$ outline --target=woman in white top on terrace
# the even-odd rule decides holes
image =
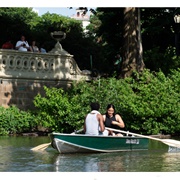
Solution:
[[[99,110],[100,106],[99,103],[98,103],[94,102],[96,103],[91,103],[91,112],[87,114],[85,119],[84,126],[84,131],[86,135],[102,135],[103,132],[105,127],[104,126],[103,116],[100,114]]]
[[[38,47],[36,45],[36,41],[34,40],[33,39],[32,44],[30,47],[30,51],[35,52],[40,52]]]
[[[27,41],[25,41],[25,36],[22,35],[21,38],[21,40],[17,41],[15,48],[20,51],[30,51],[30,49],[29,45]]]

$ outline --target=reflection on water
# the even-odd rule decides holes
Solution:
[[[70,155],[58,155],[55,162],[56,170],[56,171],[61,172],[117,172],[173,172],[180,171],[180,153],[165,153],[154,151],[144,151],[140,152],[128,152],[112,153],[92,154]]]
[[[168,153],[168,147],[162,143],[155,141],[150,142],[150,150],[146,151],[127,152],[109,153],[94,153],[80,154],[58,154],[58,152],[50,147],[45,151],[34,152],[30,150],[31,148],[41,144],[49,142],[49,137],[0,137],[0,172],[176,172],[180,171],[180,152]]]
[[[100,154],[99,153],[97,154],[86,154],[58,155],[56,159],[55,166],[56,164],[56,171],[61,172],[65,172],[69,171],[74,172],[112,172],[110,171],[118,172],[122,172],[126,169],[123,169],[121,162],[121,158],[119,155],[118,159],[116,154],[114,154],[115,158],[118,160],[114,161],[114,157],[111,156],[112,154],[107,153],[109,154],[104,153]]]
[[[162,155],[162,156],[164,160],[163,165],[163,169],[161,170],[165,172],[167,171],[171,171],[176,172],[180,171],[180,152],[176,153],[166,153]]]
[[[40,144],[45,143],[49,141],[49,138],[39,137],[41,138],[29,137],[0,137],[0,171],[3,172],[38,172],[53,171],[53,167],[52,165],[54,161],[52,158],[53,155],[54,157],[54,153],[50,153],[45,151],[41,152],[34,152],[30,150],[31,148]]]

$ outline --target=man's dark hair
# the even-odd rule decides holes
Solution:
[[[97,112],[100,108],[100,104],[96,102],[94,102],[90,104],[91,108],[91,110],[97,110]]]

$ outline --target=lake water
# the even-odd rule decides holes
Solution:
[[[60,154],[50,146],[44,151],[40,151],[36,152],[29,150],[36,146],[41,144],[50,142],[50,137],[0,137],[0,172],[180,172],[180,152],[174,152],[172,153],[168,152],[168,146],[160,142],[156,141],[150,141],[150,150],[129,152],[107,153],[81,154]]]

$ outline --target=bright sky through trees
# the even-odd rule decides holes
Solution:
[[[46,7],[33,7],[33,10],[39,14],[39,16],[40,16],[48,12],[51,13],[53,13],[61,15],[70,17],[74,14],[76,13],[76,9],[77,7],[70,9],[67,7],[56,7],[54,8],[50,7],[51,8]]]

